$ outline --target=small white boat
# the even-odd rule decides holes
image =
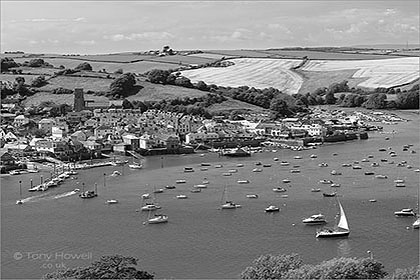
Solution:
[[[200,189],[205,188],[207,188],[207,185],[203,184],[197,184],[199,185],[195,185],[192,187]]]
[[[300,170],[298,169],[294,169],[290,170],[290,173],[300,173]]]
[[[115,171],[110,175],[113,177],[117,176],[121,176],[122,175],[121,172],[117,171]]]
[[[362,162],[369,162],[369,160],[365,158],[360,161]]]
[[[168,222],[168,216],[163,214],[157,214],[152,218],[148,219],[147,223],[150,224],[155,224],[164,223]]]
[[[157,193],[163,193],[164,191],[164,189],[160,188],[158,189],[156,189],[152,192]]]
[[[302,159],[302,156],[294,156],[294,159]]]
[[[241,208],[241,205],[235,204],[234,202],[230,201],[226,201],[226,203],[221,205],[221,209],[232,209]]]
[[[366,156],[369,158],[373,158],[375,156],[371,155]]]
[[[322,190],[319,188],[313,188],[312,187],[311,192],[319,192]]]
[[[254,172],[262,172],[262,169],[258,168],[255,168],[251,171]]]
[[[263,164],[263,167],[271,167],[271,164]]]
[[[398,179],[394,180],[394,183],[403,183],[406,181],[403,179]]]
[[[394,186],[397,187],[406,187],[405,183],[398,183]]]
[[[229,172],[227,173],[235,173],[239,171],[236,169],[231,169],[227,171]]]
[[[217,164],[213,167],[217,168],[221,168],[224,166],[220,164]]]
[[[167,189],[175,189],[176,187],[172,185],[168,185],[164,187]]]
[[[282,182],[285,183],[289,183],[292,181],[289,179],[283,179]]]
[[[414,229],[419,229],[420,227],[420,217],[418,217],[415,222],[414,221],[412,225]]]
[[[371,203],[378,201],[375,199],[369,199],[369,202],[373,202]]]
[[[210,183],[208,180],[207,181],[205,177],[204,180],[203,179],[202,184],[206,185]]]
[[[309,157],[312,158],[317,158],[317,155],[313,154]]]
[[[349,163],[344,163],[343,162],[342,167],[350,167],[353,165]]]
[[[248,184],[249,182],[249,180],[238,180],[237,183],[240,184]]]
[[[328,164],[324,162],[317,165],[320,167],[328,167]]]
[[[324,180],[320,180],[319,183],[324,184],[330,184],[334,183],[330,180],[322,179]]]
[[[331,175],[342,175],[342,173],[335,170],[333,170],[329,173],[331,173]]]
[[[141,211],[155,211],[153,210],[161,209],[161,206],[153,203],[147,203],[147,204],[142,207],[141,206]]]
[[[375,178],[380,179],[385,179],[389,178],[385,175],[384,175],[378,174],[380,175],[376,175]]]
[[[202,167],[201,166],[200,171],[206,171],[209,169],[206,167]]]
[[[191,167],[184,167],[184,172],[194,172],[194,169]]]
[[[118,202],[118,201],[114,199],[110,199],[105,202],[108,204],[117,204]]]
[[[221,174],[223,175],[221,176],[231,176],[232,174],[233,173],[225,172]]]
[[[358,165],[354,165],[352,168],[356,170],[361,169],[362,169],[362,167]]]
[[[247,194],[246,197],[249,198],[255,199],[259,197],[258,196],[257,194]]]
[[[340,187],[340,184],[336,183],[334,183],[329,186],[331,187]]]
[[[130,167],[128,168],[135,169],[142,169],[143,167],[143,165],[142,164],[138,164],[135,163],[127,165]]]
[[[274,161],[278,161],[280,159],[276,158],[273,158]]]
[[[201,189],[199,188],[193,188],[189,191],[192,193],[197,193],[201,192]]]
[[[279,187],[271,189],[275,192],[286,192],[287,190],[286,189],[281,187]]]
[[[394,215],[397,216],[401,217],[408,216],[416,216],[416,215],[413,210],[414,209],[408,208],[404,208],[406,209],[403,209],[399,211],[394,212]]]
[[[148,193],[144,193],[146,194],[142,194],[141,198],[142,196],[142,199],[148,199],[152,196]]]
[[[279,210],[279,207],[272,205],[268,206],[270,207],[265,208],[265,212],[279,212],[280,208]]]
[[[324,224],[328,222],[325,219],[324,215],[320,214],[316,214],[314,215],[313,215],[308,218],[306,218],[302,220],[302,223],[310,225],[315,225]]]
[[[379,167],[380,166],[379,163],[375,162],[374,162],[370,165],[373,167]]]
[[[189,197],[186,195],[184,195],[180,194],[182,195],[177,195],[176,198],[179,199],[186,199]]]
[[[235,166],[239,167],[243,167],[245,165],[243,164],[239,163]]]
[[[179,184],[186,183],[186,180],[180,179],[175,181],[177,182],[175,183]]]
[[[288,166],[290,163],[286,161],[283,161],[279,164],[282,166]]]

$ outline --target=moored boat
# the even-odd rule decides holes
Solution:
[[[399,217],[412,216],[416,216],[416,215],[413,210],[414,209],[409,208],[405,208],[399,211],[394,212],[394,215]]]
[[[320,214],[316,214],[314,215],[313,215],[308,218],[303,219],[302,222],[303,223],[309,225],[316,225],[323,224],[327,223],[327,222],[324,215]]]
[[[286,189],[281,187],[279,187],[271,189],[275,192],[286,192],[287,190]]]
[[[280,208],[279,210],[279,207],[272,205],[268,206],[266,209],[265,207],[265,212],[279,212]]]
[[[341,237],[345,237],[349,236],[350,232],[349,227],[345,213],[343,208],[339,200],[338,199],[338,203],[340,210],[340,218],[339,222],[336,227],[332,229],[328,228],[324,228],[316,233],[316,237],[319,238],[330,238]]]

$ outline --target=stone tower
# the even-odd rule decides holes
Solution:
[[[81,111],[85,109],[85,106],[84,93],[82,88],[76,88],[74,91],[74,111],[77,112]]]

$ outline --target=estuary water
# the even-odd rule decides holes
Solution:
[[[403,208],[416,209],[420,175],[413,170],[419,168],[419,119],[416,113],[405,112],[400,115],[411,120],[397,125],[384,125],[383,132],[370,132],[368,140],[357,140],[344,143],[328,144],[312,150],[296,151],[280,149],[254,154],[248,158],[225,158],[213,153],[148,157],[142,170],[129,170],[128,166],[105,167],[79,171],[77,178],[45,192],[28,193],[30,178],[37,184],[42,174],[44,178],[50,177],[48,172],[11,176],[1,177],[1,279],[37,279],[58,268],[86,265],[106,254],[119,254],[138,257],[139,268],[155,273],[157,278],[238,278],[243,269],[261,254],[300,254],[306,263],[316,263],[335,257],[368,257],[368,249],[390,271],[419,264],[419,231],[410,227],[415,218],[396,218],[393,213]],[[315,237],[317,226],[304,226],[301,219],[320,212],[325,215],[331,227],[335,224],[338,208],[336,199],[323,197],[322,192],[329,192],[338,191],[340,201],[346,213],[351,232],[349,238],[320,240]],[[174,184],[176,188],[156,194],[156,200],[162,207],[161,212],[170,216],[167,224],[143,225],[148,213],[138,211],[142,204],[141,194],[153,192],[154,188],[163,188]],[[74,189],[81,188],[82,183],[91,190],[97,182],[99,196],[92,199],[80,199]],[[219,210],[223,193],[243,207],[235,210]],[[209,181],[208,187],[200,193],[189,192],[193,185],[201,184],[204,179]],[[22,181],[25,203],[21,205],[14,204],[19,197],[19,180]],[[264,209],[271,204],[280,207],[280,213],[265,213]],[[318,182],[324,178],[340,184],[338,189]],[[406,188],[396,188],[394,182],[397,178],[405,180]],[[363,168],[358,170],[341,165],[356,162]],[[278,186],[285,187],[287,192],[278,194],[271,190]],[[120,203],[112,205],[105,204],[106,199],[117,199]],[[183,173],[184,166],[194,167],[195,172]],[[239,170],[230,176],[221,175],[231,169]],[[117,169],[124,175],[113,177],[109,175]],[[188,194],[188,199],[175,199],[178,194]],[[267,167],[255,166],[258,161],[272,165]],[[408,151],[403,151],[404,144],[414,144]],[[257,199],[245,198],[252,193],[260,195]],[[210,163],[206,170],[200,170],[203,162]],[[374,178],[378,174],[388,175],[387,179]],[[249,184],[238,184],[237,180],[249,180]],[[330,174],[333,169],[343,174],[334,176]],[[318,167],[321,162],[327,162],[329,167]],[[251,172],[255,167],[260,167],[263,172]],[[408,162],[404,167],[396,166],[401,161]],[[178,179],[186,180],[185,184],[175,184]],[[286,178],[292,180],[288,185],[281,182]],[[321,192],[311,192],[311,188],[321,188]],[[390,157],[389,151],[395,151],[397,157]],[[280,165],[281,161],[289,161],[289,166]],[[299,169],[301,173],[291,173],[290,169]],[[363,175],[367,171],[373,171],[376,175]],[[378,162],[380,166],[372,167],[371,162]],[[222,164],[223,168],[216,168],[215,164]],[[361,162],[372,155],[368,162]],[[315,153],[318,158],[310,158]]]

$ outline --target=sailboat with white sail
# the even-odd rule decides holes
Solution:
[[[416,221],[414,221],[412,225],[413,229],[419,229],[420,227],[420,212],[419,214],[420,208],[419,209],[420,204],[420,198],[419,193],[420,195],[420,190],[418,187],[417,189],[417,217]]]
[[[343,208],[339,200],[337,199],[338,204],[340,209],[340,218],[339,222],[336,227],[332,229],[330,228],[324,228],[317,232],[316,235],[317,238],[322,238],[343,237],[347,237],[350,233],[350,231],[346,216]]]

